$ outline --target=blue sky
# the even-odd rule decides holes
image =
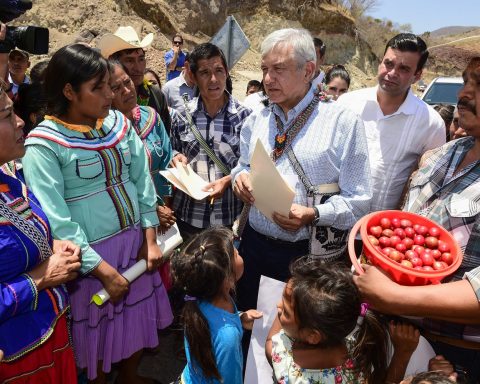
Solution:
[[[378,0],[379,4],[374,10],[367,13],[374,17],[382,19],[386,18],[400,24],[411,23],[413,33],[420,34],[426,31],[432,31],[445,26],[480,26],[480,0],[400,0]]]

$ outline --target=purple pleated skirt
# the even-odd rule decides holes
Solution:
[[[93,295],[103,288],[99,280],[92,276],[80,278],[68,284],[73,320],[72,336],[77,366],[82,369],[87,368],[88,379],[93,380],[97,375],[97,365],[101,362],[103,372],[110,372],[111,364],[127,358],[136,352],[144,348],[152,348],[158,345],[157,329],[162,329],[171,324],[173,317],[166,291],[158,271],[145,273],[132,283],[128,292],[121,301],[115,304],[108,302],[100,307],[90,302]],[[122,273],[136,262],[138,251],[142,243],[142,228],[132,228],[92,246],[94,250],[100,254],[103,259]]]

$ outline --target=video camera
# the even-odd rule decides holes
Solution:
[[[11,50],[17,47],[33,54],[48,54],[49,38],[49,33],[48,28],[33,26],[20,26],[16,27],[12,26],[7,26],[7,30],[5,40],[0,41],[0,53],[7,53]],[[2,23],[6,23],[16,18],[32,8],[32,0],[0,0],[0,20]]]

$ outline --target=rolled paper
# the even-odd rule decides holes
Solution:
[[[147,270],[147,266],[146,260],[142,259],[136,263],[131,267],[125,271],[122,275],[130,284],[132,282]],[[103,304],[109,300],[110,296],[106,290],[103,289],[98,292],[92,297],[91,302],[92,302],[99,306]]]

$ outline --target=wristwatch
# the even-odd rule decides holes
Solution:
[[[315,215],[313,220],[311,224],[314,226],[318,225],[319,219],[320,219],[319,215],[319,211],[317,207],[315,206],[313,206],[314,214]]]

